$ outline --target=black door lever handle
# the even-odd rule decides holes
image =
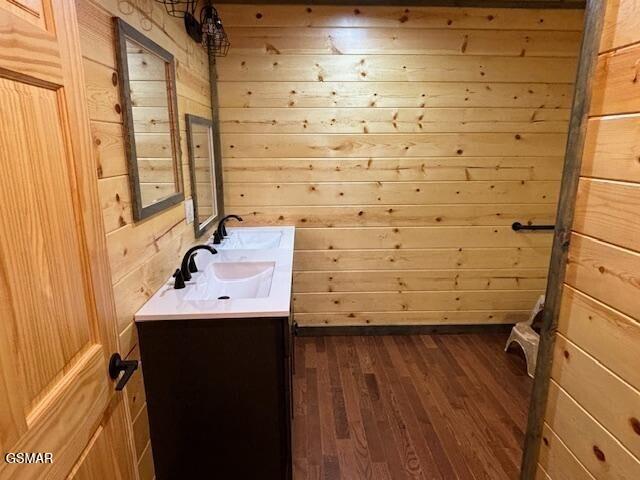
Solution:
[[[115,388],[116,391],[121,391],[127,383],[135,371],[138,367],[139,363],[137,360],[123,360],[119,353],[115,353],[110,357],[109,368],[109,374],[111,379],[116,380],[122,371],[124,373],[117,384]]]

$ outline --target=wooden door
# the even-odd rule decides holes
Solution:
[[[121,409],[113,414],[119,402],[106,370],[110,354],[117,349],[113,305],[101,214],[98,201],[95,169],[91,154],[75,4],[69,0],[0,0],[0,452],[0,479],[66,478],[71,472],[102,471],[108,479],[129,478],[133,459]],[[19,452],[52,453],[52,463],[24,464],[7,462],[6,454]],[[117,417],[120,428],[105,424],[105,418]]]

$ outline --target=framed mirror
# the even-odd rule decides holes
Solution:
[[[175,67],[173,55],[120,19],[115,18],[118,63],[128,166],[134,220],[139,221],[179,203],[184,199],[176,93]]]
[[[189,162],[193,203],[194,207],[194,229],[196,238],[202,236],[223,214],[222,168],[219,144],[217,140],[217,134],[212,121],[198,116],[187,114],[186,116]]]

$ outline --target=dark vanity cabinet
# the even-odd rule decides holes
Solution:
[[[291,480],[292,362],[293,345],[290,318],[256,318],[148,321],[137,324],[143,369],[152,446],[157,479]]]

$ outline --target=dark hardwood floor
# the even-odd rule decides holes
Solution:
[[[448,335],[318,337],[300,337],[296,339],[296,373],[294,379],[294,480],[339,480],[464,479],[517,480],[532,380],[527,376],[524,361],[519,354],[502,352],[507,335],[497,334],[456,334]]]

